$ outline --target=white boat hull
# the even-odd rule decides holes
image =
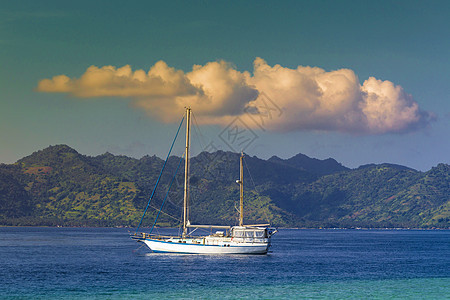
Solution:
[[[250,243],[242,242],[238,243],[232,242],[223,242],[216,245],[208,245],[190,242],[189,241],[183,242],[170,242],[162,240],[148,238],[141,240],[154,252],[184,253],[189,254],[265,254],[268,252],[269,244],[268,242],[262,243]]]

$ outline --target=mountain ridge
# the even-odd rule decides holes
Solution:
[[[288,159],[283,159],[273,156],[266,160],[253,156],[245,156],[245,181],[246,221],[251,222],[270,222],[277,226],[300,227],[359,227],[382,228],[386,227],[417,228],[449,228],[450,214],[449,194],[450,165],[440,164],[424,173],[404,166],[391,164],[368,164],[355,169],[349,169],[332,158],[321,160],[298,154]],[[135,226],[142,214],[164,161],[156,156],[145,156],[140,159],[107,153],[96,156],[87,156],[66,145],[55,145],[35,152],[11,164],[0,164],[0,225],[120,226]],[[239,175],[239,154],[230,152],[218,151],[213,153],[203,152],[191,159],[192,223],[212,223],[229,224],[237,221],[236,204],[239,198],[238,186],[234,183]],[[168,162],[159,187],[144,222],[151,224],[166,192],[174,172],[181,158],[172,155]],[[165,207],[168,215],[161,217],[158,226],[175,226],[182,192],[183,170],[176,175],[176,180]]]
[[[321,160],[315,158],[311,158],[306,155],[300,153],[287,159],[282,159],[277,156],[273,156],[267,160],[273,162],[274,162],[291,166],[299,168],[307,171],[317,175],[327,175],[332,174],[338,172],[350,170],[350,169],[337,162],[335,159],[329,158]]]

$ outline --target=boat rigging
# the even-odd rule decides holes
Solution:
[[[184,119],[186,119],[186,130],[185,165],[183,203],[182,234],[179,236],[164,236],[151,234],[157,220],[157,217],[150,233],[138,233],[139,229],[150,202],[153,197],[168,158],[173,147],[173,142],[154,189],[152,195],[136,230],[135,234],[131,236],[133,239],[143,243],[154,252],[184,253],[195,254],[266,254],[271,246],[271,236],[278,231],[269,224],[244,225],[244,190],[243,165],[244,153],[241,151],[240,160],[240,178],[236,181],[240,186],[239,225],[235,226],[211,225],[195,225],[190,223],[189,218],[189,160],[191,108],[186,108],[186,113],[181,122],[175,137],[176,138]],[[226,231],[217,231],[213,234],[205,236],[195,236],[189,232],[189,228],[208,228],[223,229]],[[167,194],[166,193],[161,209],[164,204]],[[181,163],[181,159],[177,170]],[[173,178],[169,188],[173,182]]]

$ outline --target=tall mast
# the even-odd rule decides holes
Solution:
[[[239,182],[240,186],[240,213],[239,222],[239,226],[243,226],[243,160],[244,154],[242,150],[240,158],[240,178]]]
[[[184,189],[183,222],[183,237],[185,237],[188,233],[188,229],[187,224],[189,219],[188,210],[189,185],[189,155],[190,133],[190,116],[191,110],[190,108],[186,108],[186,138],[185,161],[185,170]]]

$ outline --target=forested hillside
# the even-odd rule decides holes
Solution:
[[[291,158],[284,160],[274,156],[267,161],[246,155],[244,172],[245,184],[245,222],[250,223],[271,222],[274,226],[305,227],[353,227],[450,228],[450,165],[440,164],[427,172],[421,172],[402,166],[387,164],[362,166],[353,170],[346,168],[333,159],[319,160],[299,154]],[[85,156],[65,145],[57,145],[34,153],[10,165],[0,164],[0,225],[99,226],[136,226],[148,201],[164,161],[155,156],[146,156],[140,159],[112,155],[108,153],[94,157]],[[191,188],[190,199],[191,223],[235,224],[237,220],[237,207],[239,199],[239,186],[234,182],[239,176],[239,154],[219,151],[214,153],[203,152],[191,160]],[[159,226],[177,226],[181,215],[182,189],[184,168],[180,167],[158,223]],[[144,226],[151,226],[162,203],[175,170],[182,159],[174,156],[169,159],[166,169],[144,221]]]

